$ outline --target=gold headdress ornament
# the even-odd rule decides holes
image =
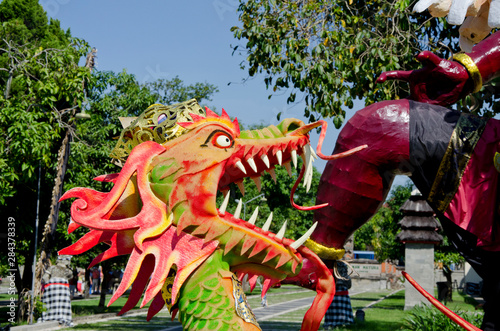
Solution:
[[[193,120],[190,114],[206,116],[205,112],[199,105],[195,98],[184,102],[168,106],[160,104],[154,104],[150,106],[136,118],[132,117],[120,118],[120,121],[124,127],[116,145],[110,155],[118,165],[124,162],[134,147],[145,141],[154,141],[161,144],[176,137],[180,136],[185,129],[176,123],[181,122],[192,122]]]

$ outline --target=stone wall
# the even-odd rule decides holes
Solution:
[[[361,259],[357,259],[350,263],[350,264],[356,272],[351,275],[353,289],[363,290],[397,289],[402,287],[401,278],[401,270],[404,269],[385,262],[381,264],[375,260]]]

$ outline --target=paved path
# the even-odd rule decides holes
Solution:
[[[298,299],[267,306],[268,307],[261,307],[252,309],[258,321],[262,321],[273,318],[277,316],[291,312],[295,310],[301,309],[310,307],[313,302],[314,297],[308,297],[306,298]]]
[[[296,310],[304,309],[310,307],[314,299],[314,295],[310,297],[302,298],[271,305],[267,307],[259,307],[252,309],[258,321],[264,321],[275,318],[281,315],[287,314]],[[145,316],[148,310],[144,309],[142,310],[128,313],[123,316],[117,316],[114,314],[102,314],[108,316],[102,316],[96,315],[85,318],[78,318],[74,319],[75,325],[89,323],[89,322],[94,323],[115,320],[137,316],[145,320]],[[55,323],[44,324],[36,324],[29,326],[11,328],[12,331],[31,331],[29,330],[43,331],[60,330],[59,326]],[[165,328],[155,329],[159,331],[182,331],[182,326],[180,325],[170,326]],[[368,303],[363,309],[368,308],[390,296],[400,291],[397,290],[390,293],[386,296],[378,300]],[[353,296],[367,291],[358,291],[356,292],[351,292],[350,295]],[[287,295],[282,293],[273,295]]]

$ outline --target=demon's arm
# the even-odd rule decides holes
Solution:
[[[500,31],[493,34],[475,46],[471,53],[463,53],[455,54],[454,61],[443,59],[429,51],[424,51],[417,55],[416,59],[425,66],[421,69],[410,71],[391,71],[382,73],[378,80],[379,84],[389,79],[395,79],[409,82],[411,94],[410,99],[431,104],[445,105],[451,105],[470,93],[479,91],[483,84],[500,75]]]

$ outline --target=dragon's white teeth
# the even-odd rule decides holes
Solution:
[[[307,193],[310,189],[312,183],[313,173],[313,163],[314,159],[311,157],[309,160],[309,162],[306,169],[305,180],[304,182],[306,186],[306,191]]]
[[[239,199],[238,204],[235,211],[233,216],[235,217],[233,218],[240,218],[241,210],[242,210],[242,206],[243,204],[242,199]]]
[[[312,162],[311,149],[309,144],[308,144],[303,147],[304,155],[304,163],[306,168],[305,172],[304,177],[303,187],[310,187],[311,183],[310,185],[309,181],[313,182],[312,181]]]
[[[291,156],[294,168],[296,169],[297,167],[297,154],[296,150],[293,150],[292,148],[291,152]]]
[[[251,158],[249,158],[246,160],[249,165],[250,165],[251,169],[255,172],[257,172],[257,168],[254,160],[252,159],[254,158],[249,157]]]
[[[309,180],[308,181],[308,182],[306,186],[306,193],[308,193],[311,187],[312,181],[312,179],[311,179]]]
[[[246,170],[244,166],[241,161],[237,161],[235,164],[245,175],[247,174]]]
[[[309,190],[312,184],[313,170],[313,163],[315,158],[317,158],[317,157],[312,148],[309,144],[308,144],[303,147],[303,153],[301,156],[305,169],[303,187],[306,187],[306,191],[310,191]]]
[[[284,239],[283,238],[285,234],[287,223],[286,219],[283,225],[279,231],[276,235],[276,238],[280,239]]]
[[[292,177],[292,171],[291,167],[290,162],[286,162],[284,165],[285,169],[286,169],[289,176]]]
[[[263,231],[269,231],[270,226],[272,222],[273,216],[273,212],[271,212],[262,228]]]
[[[245,188],[243,182],[244,181],[240,181],[236,182],[236,183],[243,197],[245,194]]]
[[[313,148],[309,143],[308,145],[310,149],[311,155],[314,159],[315,160],[319,159],[318,158],[318,157],[315,152]]]
[[[277,160],[279,165],[281,166],[282,164],[282,151],[280,150],[278,150],[276,154]]]
[[[258,190],[258,192],[261,192],[261,178],[259,177],[252,177],[252,179],[254,182]]]
[[[266,168],[269,168],[270,166],[270,162],[268,156],[265,154],[264,153],[261,157],[262,160],[266,166]]]
[[[272,178],[275,184],[277,181],[277,179],[276,174],[274,168],[271,168],[267,170],[270,175]]]
[[[219,212],[223,214],[224,214],[228,205],[229,201],[230,191],[228,191],[227,194],[226,194],[223,202],[219,209]]]
[[[257,219],[258,215],[258,206],[257,206],[248,222],[249,223],[254,225]]]
[[[306,189],[306,192],[309,192],[312,182],[312,172],[306,171],[304,182],[304,185]]]
[[[316,221],[313,225],[306,233],[293,243],[289,246],[295,249],[297,249],[302,245],[303,245],[306,240],[308,239],[315,229],[317,225],[317,223]]]
[[[305,157],[305,164],[308,164],[309,160],[311,156],[311,148],[310,150],[309,145],[305,145],[303,148],[303,152]]]

